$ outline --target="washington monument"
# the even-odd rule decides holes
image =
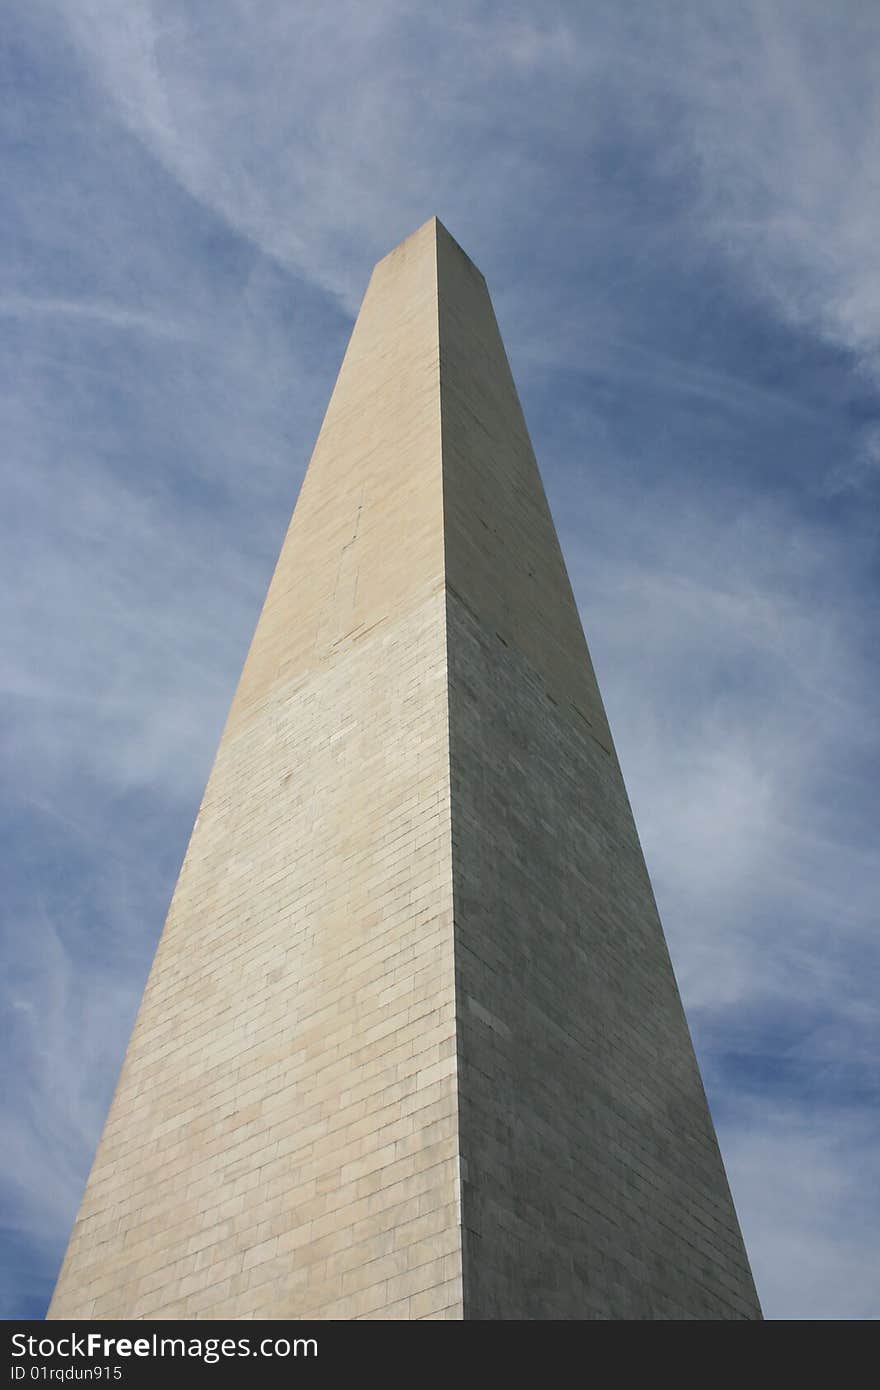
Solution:
[[[757,1319],[761,1314],[666,945],[590,657],[484,279],[442,225],[433,218],[374,267],[228,716],[48,1315],[52,1318]]]

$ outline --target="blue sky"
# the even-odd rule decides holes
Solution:
[[[372,263],[435,212],[488,277],[615,734],[765,1312],[772,1319],[880,1317],[877,1078],[877,504],[880,497],[880,10],[856,0],[755,3],[404,3],[400,0],[6,0],[0,46],[4,218],[0,222],[0,422],[5,478],[0,533],[4,782],[3,1009],[0,1312],[41,1317],[48,1300],[234,684]]]

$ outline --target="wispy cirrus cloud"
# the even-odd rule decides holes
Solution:
[[[53,298],[37,298],[32,296],[11,294],[0,296],[0,315],[26,319],[34,317],[86,319],[116,329],[141,331],[161,337],[179,338],[186,335],[186,328],[178,322],[110,303],[92,302],[85,300]]]
[[[506,216],[513,243],[535,245],[535,227],[549,218],[582,218],[582,240],[642,190],[609,180],[602,159],[620,137],[649,145],[653,172],[687,188],[681,219],[728,254],[758,295],[769,295],[779,310],[855,353],[873,370],[880,338],[877,238],[880,187],[871,167],[880,123],[880,88],[873,59],[880,25],[871,10],[852,4],[833,17],[822,4],[685,4],[672,13],[599,3],[587,18],[576,4],[556,3],[532,11],[452,4],[439,16],[417,15],[400,0],[291,7],[265,0],[242,14],[231,5],[228,18],[247,23],[253,41],[232,47],[220,11],[185,4],[173,10],[138,0],[121,10],[109,0],[58,1],[78,45],[129,127],[186,188],[263,249],[357,306],[361,282],[351,271],[354,243],[369,242],[368,258],[382,251],[389,218],[408,228],[435,199],[480,228]],[[547,140],[577,166],[580,188],[565,188],[548,179],[541,153]],[[662,231],[648,206],[636,230],[650,239]],[[529,95],[541,95],[524,113],[520,105]],[[550,202],[531,198],[549,186]]]

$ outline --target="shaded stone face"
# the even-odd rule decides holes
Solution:
[[[545,1318],[760,1317],[759,1309],[637,837],[573,597],[483,278],[435,219],[381,261],[372,275],[228,717],[49,1314],[55,1318]]]

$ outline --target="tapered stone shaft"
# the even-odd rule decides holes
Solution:
[[[317,442],[219,746],[49,1313],[52,1318],[759,1318],[760,1311],[635,827],[574,600],[483,277],[434,218],[375,267]]]

